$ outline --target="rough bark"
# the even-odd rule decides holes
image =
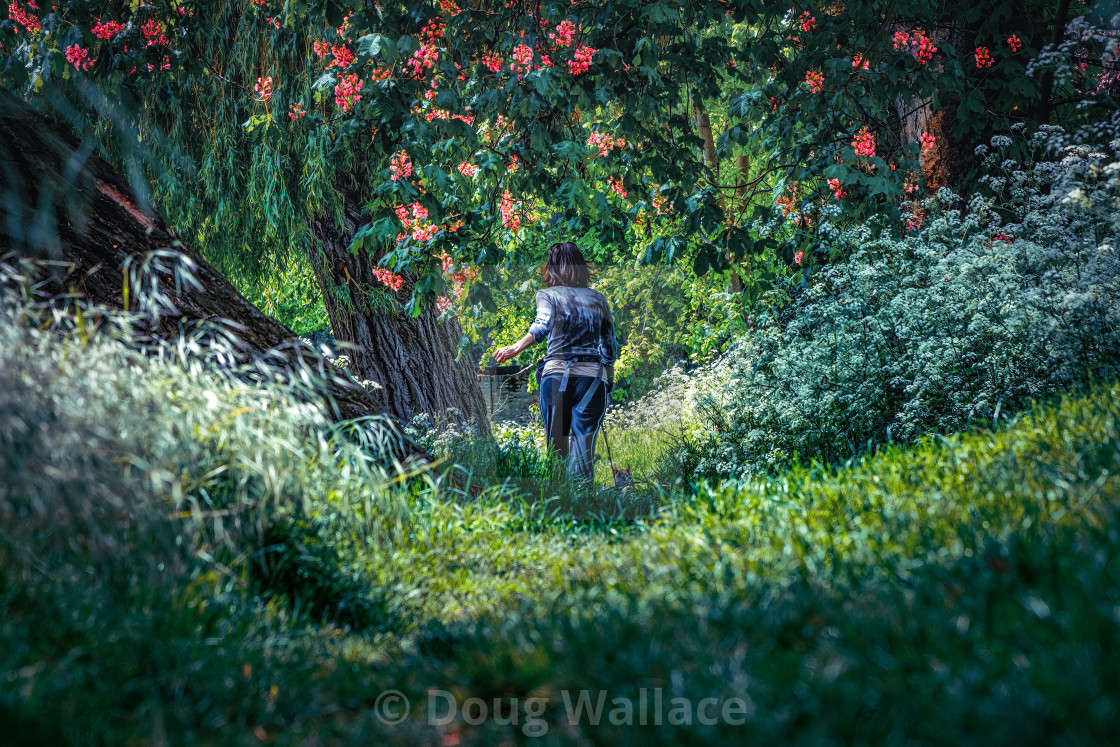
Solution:
[[[709,116],[697,99],[693,104],[693,114],[697,131],[703,142],[703,151],[704,161],[713,172],[714,182],[718,182],[719,166],[715,156],[715,142]]]
[[[930,99],[902,97],[897,106],[901,130],[901,142],[905,144],[920,143],[921,134],[927,133],[935,137],[933,148],[921,154],[921,166],[925,183],[928,189],[933,192],[942,187],[952,184],[957,174],[954,165],[957,159],[952,156],[948,130],[949,112],[945,108],[933,110]]]
[[[202,288],[176,284],[172,276],[160,276],[159,291],[171,302],[157,322],[145,329],[143,334],[171,340],[182,328],[207,321],[229,332],[244,359],[267,357],[272,364],[301,359],[327,372],[325,396],[337,420],[383,413],[384,409],[352,380],[308,348],[288,328],[260,312],[192,248],[185,245],[155,210],[138,200],[131,186],[109,165],[92,154],[92,150],[24,102],[0,88],[0,256],[14,252],[16,256],[58,262],[37,290],[46,297],[70,293],[95,304],[116,309],[124,307],[126,268],[154,252],[163,252],[166,263],[189,267]]]
[[[336,339],[349,345],[350,370],[358,379],[376,382],[381,388],[373,394],[381,406],[405,422],[422,413],[446,418],[450,409],[458,410],[463,421],[471,419],[484,431],[489,432],[485,406],[476,373],[466,359],[456,360],[461,332],[457,321],[439,321],[439,310],[430,305],[415,319],[377,299],[377,294],[391,294],[397,302],[404,302],[412,292],[409,284],[394,293],[374,277],[375,260],[365,252],[351,253],[348,246],[362,219],[358,200],[352,187],[341,182],[336,186],[343,200],[343,226],[337,226],[334,218],[325,214],[313,222],[312,229],[318,245],[310,248],[312,264],[320,285]]]
[[[735,196],[740,220],[745,209],[746,187],[750,177],[750,161],[748,155],[741,154],[736,157],[736,164],[739,182],[735,190]],[[741,275],[742,266],[738,266],[733,262],[733,258],[728,255],[728,260],[732,263],[731,288],[733,292],[738,293],[745,289]],[[743,309],[744,315],[746,310],[744,305]]]
[[[969,166],[969,144],[955,142],[950,135],[956,104],[943,96],[940,109],[933,109],[932,99],[904,95],[897,98],[896,109],[900,126],[900,138],[903,145],[918,143],[922,134],[927,133],[935,137],[933,148],[921,154],[921,164],[924,180],[928,190],[932,193],[943,187],[952,187],[965,173]],[[959,34],[954,33],[950,28],[938,28],[930,36],[938,46],[948,43],[960,44]]]

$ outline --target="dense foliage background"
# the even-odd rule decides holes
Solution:
[[[1106,2],[686,2],[667,0],[373,3],[356,0],[13,1],[0,8],[0,83],[73,133],[76,147],[63,184],[97,154],[130,179],[142,209],[152,205],[264,312],[339,355],[368,389],[401,393],[369,372],[404,346],[451,349],[408,384],[443,391],[455,349],[476,368],[527,330],[549,244],[574,238],[595,265],[594,286],[609,298],[623,349],[594,485],[572,482],[545,449],[539,423],[471,423],[454,409],[337,422],[320,398],[324,372],[297,362],[247,361],[213,325],[151,340],[169,303],[141,267],[173,277],[176,294],[192,289],[190,262],[168,269],[173,246],[125,271],[121,309],[91,305],[80,290],[45,299],[44,282],[67,259],[55,215],[41,208],[31,225],[6,225],[0,259],[0,711],[16,743],[408,743],[861,742],[923,744],[1110,743],[1120,718],[1117,676],[1120,423],[1120,18]],[[634,702],[642,688],[749,702],[745,723],[654,727],[566,724],[562,692],[589,689]],[[430,687],[480,699],[541,697],[550,704],[533,725],[457,719],[435,725],[423,706]],[[0,143],[5,217],[26,201],[11,144]],[[392,689],[412,702],[410,718],[388,725],[376,705]],[[401,462],[402,434],[425,458]]]

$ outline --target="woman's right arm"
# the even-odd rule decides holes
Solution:
[[[550,331],[552,322],[552,314],[551,305],[543,291],[538,291],[535,298],[536,302],[536,316],[526,335],[514,345],[502,348],[495,352],[494,357],[497,362],[502,363],[515,357],[532,345],[545,339]]]

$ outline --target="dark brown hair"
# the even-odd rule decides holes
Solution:
[[[588,287],[591,279],[591,274],[585,258],[577,246],[571,242],[561,242],[553,244],[550,248],[548,259],[544,267],[544,283],[548,286]]]

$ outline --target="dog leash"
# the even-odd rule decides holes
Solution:
[[[605,424],[606,415],[609,410],[610,402],[610,392],[607,390],[606,395],[607,398],[601,427],[602,434],[608,457],[608,462],[612,471],[612,485],[615,478],[615,469],[614,467]]]

